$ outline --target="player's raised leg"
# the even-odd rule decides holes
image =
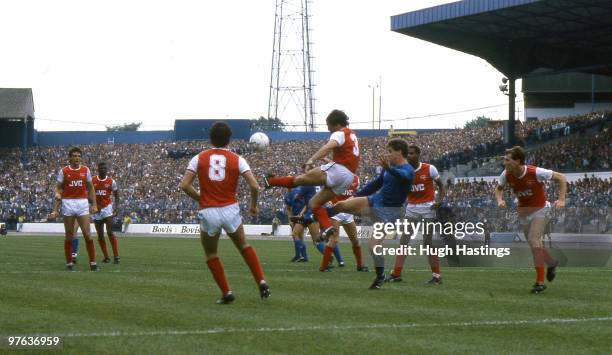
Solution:
[[[333,228],[327,212],[322,206],[336,195],[342,194],[349,187],[352,182],[359,163],[359,147],[357,138],[354,132],[348,128],[348,116],[340,110],[333,110],[326,118],[328,129],[332,133],[329,141],[307,160],[304,165],[307,172],[297,176],[269,176],[264,178],[264,183],[266,188],[275,186],[290,187],[301,185],[321,185],[325,187],[310,200],[309,205],[316,219],[319,223],[322,233],[326,239],[333,234]],[[329,163],[315,168],[315,161],[323,160]],[[332,159],[331,163],[326,157],[332,152]]]

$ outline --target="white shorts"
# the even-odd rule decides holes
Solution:
[[[433,202],[425,202],[427,203],[415,204],[407,204],[405,216],[409,219],[419,220],[424,219],[433,219],[436,217],[435,210],[432,209]]]
[[[519,224],[524,225],[529,224],[533,219],[540,218],[547,218],[552,205],[547,200],[545,206],[525,216],[519,216]]]
[[[109,217],[113,215],[113,208],[112,204],[109,204],[109,205],[103,208],[96,213],[92,215],[92,218],[97,221],[102,220]]]
[[[322,171],[326,172],[326,187],[330,188],[335,194],[340,195],[345,193],[352,183],[354,178],[354,174],[352,172],[342,165],[334,162],[331,162],[321,166],[320,167]]]
[[[354,217],[352,214],[341,212],[342,213],[337,213],[337,214],[331,217],[333,219],[337,221],[341,222],[342,225],[349,224],[354,222]]]
[[[204,208],[198,212],[198,217],[200,220],[200,231],[207,233],[210,237],[220,233],[222,228],[227,233],[234,233],[242,223],[240,212],[239,203],[234,204],[222,207],[216,207]]]
[[[88,199],[62,199],[61,211],[63,216],[82,216],[89,215],[89,206]]]

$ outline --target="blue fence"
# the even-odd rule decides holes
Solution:
[[[147,131],[125,132],[91,131],[66,131],[44,132],[37,132],[37,144],[41,146],[70,145],[99,144],[113,143],[120,144],[151,143],[161,141],[170,141],[174,140],[174,131],[171,130],[167,131]]]

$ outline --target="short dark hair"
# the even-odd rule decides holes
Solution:
[[[335,109],[326,117],[326,122],[331,125],[338,125],[338,124],[344,127],[348,126],[349,125],[348,121],[348,117],[344,112],[340,110]]]
[[[107,162],[105,161],[101,161],[96,164],[99,166],[107,166]]]
[[[514,160],[519,160],[520,164],[525,164],[525,152],[523,148],[519,146],[514,146],[514,147],[504,150],[506,155],[510,154],[511,158]]]
[[[418,154],[416,155],[420,155],[421,151],[419,147],[416,145],[413,144],[408,146],[408,149],[412,149]]]
[[[394,150],[395,151],[401,150],[402,155],[405,159],[406,158],[408,154],[408,144],[404,139],[400,138],[395,138],[388,141],[387,146]]]
[[[68,152],[68,157],[71,157],[74,152],[77,152],[82,155],[82,150],[81,152],[80,148],[76,147],[71,147]]]
[[[218,147],[224,147],[229,144],[232,133],[231,129],[227,123],[223,122],[215,122],[211,127],[209,133],[210,140],[213,146]]]

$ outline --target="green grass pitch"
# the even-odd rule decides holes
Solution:
[[[356,272],[349,244],[340,245],[348,266],[329,273],[317,272],[320,256],[309,243],[310,263],[294,264],[288,262],[293,253],[291,241],[251,241],[261,259],[272,293],[271,299],[262,301],[250,273],[239,254],[228,240],[221,240],[220,254],[230,285],[236,296],[236,303],[228,306],[215,305],[219,292],[206,266],[198,239],[120,237],[121,266],[103,264],[99,274],[86,271],[86,253],[82,239],[77,273],[64,272],[62,238],[57,236],[18,236],[0,237],[0,336],[46,334],[63,336],[62,354],[97,354],[229,353],[240,354],[360,353],[379,354],[406,353],[610,353],[612,346],[612,268],[561,268],[556,279],[542,295],[529,295],[534,273],[531,268],[443,268],[444,285],[430,286],[423,284],[430,276],[424,257],[409,257],[403,283],[387,284],[379,291],[366,290],[375,274]],[[4,347],[0,353],[41,353],[39,349],[14,350]]]

